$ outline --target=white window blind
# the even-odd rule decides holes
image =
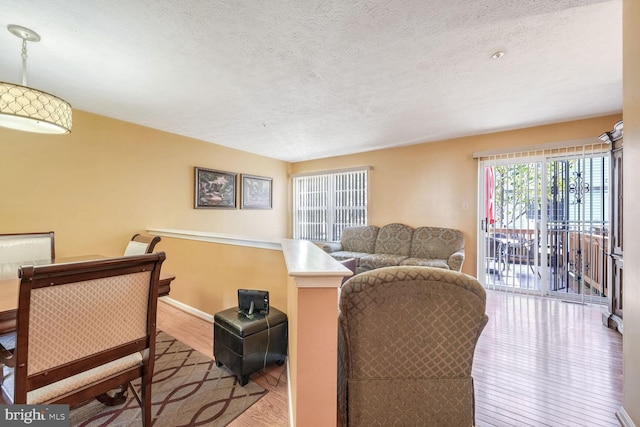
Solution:
[[[368,168],[303,175],[293,177],[293,204],[294,208],[293,223],[294,238],[315,241],[339,241],[342,230],[347,226],[367,225],[368,187]]]

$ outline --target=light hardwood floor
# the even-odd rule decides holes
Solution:
[[[478,427],[493,426],[570,426],[592,427],[620,426],[614,414],[620,408],[622,397],[622,336],[617,332],[604,326],[601,320],[602,306],[577,304],[558,300],[494,291],[488,291],[487,312],[490,319],[478,342],[475,354],[473,372],[476,400],[476,419]]]
[[[592,427],[619,426],[614,413],[621,406],[622,392],[622,336],[601,324],[601,307],[494,291],[487,291],[487,312],[490,319],[479,340],[475,355],[473,372],[476,400],[476,422],[478,427],[546,426],[553,427]],[[248,426],[288,426],[287,384],[285,368],[272,365],[266,371],[254,374],[251,379],[268,389],[269,393],[231,423],[231,427]],[[164,303],[159,303],[158,327],[204,354],[212,357],[213,333],[211,324]]]

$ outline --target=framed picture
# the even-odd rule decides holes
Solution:
[[[211,208],[234,209],[237,207],[236,202],[236,173],[208,169],[195,167],[195,208]]]
[[[241,209],[272,209],[272,178],[263,177],[243,174],[241,177]]]

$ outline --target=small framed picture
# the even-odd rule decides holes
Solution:
[[[241,177],[241,209],[272,209],[272,178],[263,177],[243,174]]]
[[[233,209],[237,208],[236,197],[236,188],[237,174],[235,173],[195,167],[195,208],[210,208]]]

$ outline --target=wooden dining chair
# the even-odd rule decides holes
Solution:
[[[55,257],[55,234],[52,230],[48,232],[36,232],[18,233],[0,234],[0,280],[4,279],[17,278],[20,266],[26,264],[31,264],[38,262],[50,263]],[[15,330],[15,319],[11,318],[9,319],[0,319],[3,330]],[[15,338],[10,334],[0,336],[0,341],[10,347]]]
[[[33,263],[36,261],[49,261],[55,258],[55,235],[53,231],[48,232],[34,232],[20,233],[0,234],[0,276],[11,276],[16,277],[19,266],[24,263]]]
[[[124,256],[138,255],[152,253],[156,244],[160,242],[161,238],[158,236],[149,236],[138,234],[134,234],[127,246],[124,253]]]
[[[19,294],[16,345],[14,352],[0,347],[0,360],[3,364],[2,399],[5,404],[65,404],[74,405],[101,395],[124,384],[133,390],[141,405],[143,425],[151,426],[151,384],[154,365],[158,280],[165,253],[39,266],[23,266],[20,271],[21,279]],[[128,383],[137,378],[142,379],[140,391],[134,390]]]

